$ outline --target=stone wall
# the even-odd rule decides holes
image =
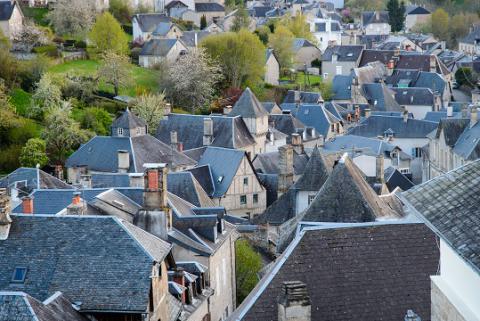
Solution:
[[[466,321],[460,314],[455,307],[437,286],[432,280],[431,285],[431,321]]]

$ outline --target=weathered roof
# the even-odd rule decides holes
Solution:
[[[184,31],[181,37],[180,38],[184,44],[188,47],[195,47],[199,44],[201,40],[213,33],[204,30],[200,31],[192,30],[194,31]]]
[[[302,38],[295,38],[292,44],[292,49],[294,52],[298,52],[301,48],[308,47],[316,47],[315,45],[306,39]],[[318,47],[317,49],[319,50]]]
[[[280,173],[279,162],[279,151],[263,153],[256,155],[253,161],[253,164],[257,172],[265,174],[273,174],[277,175]],[[293,151],[293,163],[294,175],[302,175],[304,172],[309,159],[308,154],[299,154],[295,151]]]
[[[198,12],[223,12],[226,10],[225,9],[221,4],[214,2],[197,3],[199,2],[195,3],[195,11]]]
[[[316,145],[305,168],[304,173],[298,180],[294,185],[294,189],[301,191],[318,191],[323,185],[327,179],[329,174],[328,172],[326,163],[317,146]]]
[[[278,321],[278,300],[283,282],[288,281],[301,281],[307,285],[307,292],[311,301],[311,320],[336,320],[340,321],[367,320],[398,320],[403,319],[407,310],[412,309],[424,320],[430,320],[430,275],[436,274],[439,262],[439,252],[434,235],[424,224],[377,224],[326,228],[322,227],[313,227],[304,231],[291,244],[271,270],[232,315],[231,320],[257,321]]]
[[[364,47],[363,45],[338,45],[332,46],[326,48],[322,56],[322,61],[332,61],[332,56],[337,54],[337,61],[350,61],[354,62],[357,61]]]
[[[295,216],[296,206],[296,199],[297,193],[294,188],[290,188],[270,205],[262,214],[256,216],[251,220],[255,224],[261,224],[280,225],[286,222],[291,219]]]
[[[53,294],[46,304],[39,301],[24,292],[10,291],[0,291],[0,320],[5,321],[62,321],[66,320],[73,321],[86,321],[89,320],[72,307],[72,303],[59,292]]]
[[[403,117],[376,115],[372,115],[369,117],[364,119],[356,126],[350,129],[348,134],[369,137],[373,137],[384,136],[387,131],[393,132],[394,137],[401,138],[426,138],[429,133],[436,129],[438,124],[434,122],[409,118],[405,123]]]
[[[390,88],[395,94],[395,99],[397,103],[401,105],[430,106],[433,108],[435,102],[435,98],[433,93],[431,89],[427,88],[411,87],[413,88]]]
[[[214,184],[210,166],[207,164],[208,165],[197,166],[188,170],[195,178],[201,186],[207,195],[212,195],[214,194],[215,186]]]
[[[302,103],[309,104],[316,104],[323,100],[323,99],[320,92],[311,92],[299,91],[300,98],[300,102]],[[282,103],[295,103],[295,90],[288,90],[287,94],[284,99]]]
[[[372,11],[367,11],[362,13],[362,23],[364,27],[365,27],[370,24],[377,23],[389,23],[389,16],[388,11],[378,11],[380,12]]]
[[[413,208],[426,220],[428,225],[441,237],[467,262],[480,274],[480,199],[478,195],[480,191],[480,161],[477,160],[455,169],[411,189],[401,194],[402,200],[406,201],[408,206]]]
[[[147,125],[145,121],[137,116],[129,110],[128,106],[127,109],[117,118],[112,122],[111,128],[114,129],[121,128],[131,130],[140,127],[146,128]],[[112,133],[113,136],[116,133]]]
[[[294,117],[290,114],[270,114],[268,120],[270,126],[283,133],[287,135],[290,135],[298,132],[298,129],[304,129],[305,125],[301,121]]]
[[[374,221],[379,217],[398,217],[398,213],[394,212],[388,207],[384,203],[367,183],[363,174],[359,168],[345,155],[337,163],[332,172],[304,214],[303,221],[328,222],[363,222]]]
[[[391,90],[394,88],[389,88],[383,83],[370,83],[362,85],[363,94],[364,96],[375,111],[400,111],[401,107],[394,98],[394,92]]]
[[[156,38],[150,40],[144,44],[140,53],[140,56],[156,56],[165,57],[176,44],[179,40],[177,39],[156,39]]]
[[[199,166],[205,165],[209,165],[210,167],[215,187],[212,197],[221,197],[225,194],[232,183],[240,164],[244,158],[246,158],[244,151],[217,147],[208,147],[205,151],[198,163]]]
[[[389,153],[397,147],[383,140],[380,140],[376,138],[370,138],[361,136],[351,135],[341,135],[343,136],[338,136],[331,140],[325,142],[323,148],[327,153],[332,152],[344,152],[351,153],[354,149],[356,154],[358,153],[376,156],[389,156]]]
[[[165,143],[170,145],[170,131],[176,131],[178,136],[178,141],[182,142],[185,150],[201,147],[203,146],[204,118],[211,118],[213,122],[213,140],[210,146],[229,148],[243,148],[255,144],[255,140],[250,133],[242,117],[232,117],[208,115],[210,116],[198,115],[176,114],[169,114],[166,119],[161,120],[155,136]]]
[[[465,160],[470,160],[468,161],[475,160],[480,158],[480,123],[476,122],[472,127],[468,127],[462,134],[458,139],[453,149],[453,152]]]
[[[0,187],[5,188],[9,187],[18,182],[25,181],[25,186],[28,190],[39,189],[47,189],[51,188],[60,189],[72,189],[72,186],[45,172],[39,169],[33,168],[20,167],[0,180]]]
[[[198,182],[196,178],[192,173],[187,171],[188,172],[183,172],[169,173],[167,177],[167,187],[168,191],[198,207],[210,207],[215,206],[202,187],[201,183]]]
[[[453,148],[462,134],[469,125],[470,121],[469,119],[446,118],[440,120],[437,128],[435,137],[438,139],[442,133],[446,144]]]
[[[170,22],[171,20],[169,17],[164,14],[152,13],[143,13],[141,14],[137,14],[133,16],[132,20],[136,19],[140,27],[143,32],[153,32],[157,25],[161,22]]]
[[[248,86],[243,92],[233,107],[229,115],[230,116],[241,116],[244,118],[253,118],[265,116],[269,114],[268,112],[254,94]]]
[[[22,290],[41,300],[45,300],[57,291],[64,293],[74,302],[81,302],[80,311],[120,311],[142,313],[147,311],[151,284],[151,274],[153,262],[163,260],[170,250],[169,244],[128,223],[113,217],[79,216],[12,215],[13,220],[8,239],[2,242],[0,249],[0,269],[6,273],[0,273],[0,290],[16,290],[19,286],[11,283],[12,274],[16,266],[22,266],[28,268]]]

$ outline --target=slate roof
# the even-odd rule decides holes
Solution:
[[[332,90],[334,93],[333,100],[347,100],[351,99],[351,88],[353,77],[352,75],[335,75],[332,81]]]
[[[470,121],[469,119],[448,118],[444,119],[441,119],[438,126],[435,134],[435,138],[439,138],[442,133],[444,138],[446,145],[453,148],[461,136],[465,129],[469,127]]]
[[[128,174],[120,173],[91,173],[91,188],[102,188],[123,187],[130,187],[130,177]]]
[[[199,183],[195,175],[188,171],[184,172],[169,173],[167,177],[167,187],[168,191],[185,200],[197,207],[212,207],[215,205],[208,196],[204,189],[202,188],[203,184]]]
[[[23,292],[11,291],[0,291],[0,320],[5,321],[66,321],[87,321],[89,320],[72,307],[72,303],[59,292],[54,294],[47,304],[41,302]]]
[[[266,17],[268,12],[273,10],[274,8],[270,6],[254,6],[252,9],[254,18],[255,17]]]
[[[430,321],[430,275],[436,274],[439,262],[439,253],[434,234],[423,224],[376,224],[331,228],[314,227],[303,232],[293,242],[273,267],[271,273],[267,274],[234,313],[231,317],[232,321],[242,320],[247,321],[278,321],[277,301],[284,281],[300,281],[306,284],[311,303],[312,320],[336,320],[340,321],[367,320],[399,320],[404,318],[407,309],[413,309],[423,320]],[[418,264],[410,264],[414,260]]]
[[[0,188],[7,188],[11,186],[16,182],[22,181],[26,181],[26,190],[30,191],[34,189],[72,189],[72,186],[45,172],[39,169],[34,168],[20,167],[0,180]]]
[[[408,207],[413,207],[419,215],[425,219],[430,227],[443,239],[467,262],[480,274],[480,200],[478,196],[480,184],[480,161],[476,160],[415,187],[401,194],[401,200],[407,202]]]
[[[317,92],[310,92],[300,91],[300,101],[301,103],[310,104],[316,104],[323,100],[321,93]],[[295,90],[288,90],[288,91],[283,101],[283,103],[295,103]]]
[[[364,45],[337,45],[335,46],[327,47],[324,52],[322,56],[322,61],[332,61],[332,57],[335,53],[337,56],[337,61],[341,62],[346,61],[356,62],[360,56],[361,53],[364,48]]]
[[[167,10],[174,7],[178,6],[179,7],[188,7],[184,2],[177,0],[176,0],[169,2],[166,6],[165,4],[165,9],[167,9]]]
[[[428,134],[437,128],[437,123],[428,121],[409,118],[404,122],[403,117],[389,116],[372,115],[369,117],[364,119],[356,126],[350,129],[348,134],[362,136],[371,138],[381,136],[383,137],[386,131],[389,130],[393,131],[394,137],[399,138],[426,138]]]
[[[383,202],[368,184],[361,170],[345,155],[335,166],[332,172],[306,211],[303,217],[302,221],[327,222],[344,222],[353,223],[374,221],[380,217],[398,217],[399,215],[387,206]]]
[[[131,112],[127,106],[127,109],[118,117],[113,121],[111,126],[112,130],[112,136],[115,136],[117,134],[116,129],[118,128],[122,128],[129,131],[140,127],[146,128],[147,126],[146,122]]]
[[[254,94],[248,86],[243,92],[237,101],[234,105],[233,108],[229,114],[229,116],[241,116],[244,118],[255,118],[265,116],[269,114],[268,112]]]
[[[423,7],[419,6],[413,6],[409,8],[407,8],[407,15],[417,15],[430,14],[430,11],[429,11]]]
[[[318,148],[315,146],[307,164],[305,168],[304,173],[298,180],[295,184],[295,189],[302,191],[318,191],[323,185],[327,179],[329,174],[327,168],[325,161]]]
[[[461,40],[460,41],[461,43],[465,43],[474,44],[477,39],[480,39],[480,24],[478,24],[474,26],[472,32],[471,32]]]
[[[404,191],[408,190],[414,186],[414,185],[408,178],[393,167],[389,166],[384,172],[384,176],[385,184],[386,184],[389,191],[392,192],[397,188],[399,188]]]
[[[370,83],[362,85],[363,95],[371,106],[374,111],[400,111],[401,109],[400,105],[394,98],[394,92],[383,83]]]
[[[207,31],[183,31],[183,33],[181,37],[180,38],[184,44],[188,47],[194,47],[199,44],[201,40],[208,36],[212,34],[211,32]],[[197,42],[195,45],[195,34],[197,38]]]
[[[273,110],[275,106],[276,106],[280,107],[275,103],[277,102],[262,102],[262,105],[264,108],[268,113],[272,113]],[[268,49],[267,51],[269,51]]]
[[[0,249],[0,269],[6,273],[0,273],[0,290],[16,290],[19,286],[10,282],[15,266],[27,266],[26,278],[22,290],[41,300],[45,300],[57,291],[61,291],[74,302],[81,301],[80,311],[120,311],[140,313],[147,312],[150,292],[152,264],[163,260],[170,250],[169,244],[130,224],[114,217],[74,216],[12,215],[13,220],[8,239],[2,242]]]
[[[195,11],[198,12],[223,12],[226,10],[225,9],[221,4],[214,2],[197,3],[199,2],[195,3]]]
[[[263,153],[256,155],[253,161],[253,165],[257,172],[264,174],[273,174],[277,175],[280,173],[279,164],[279,151]],[[293,150],[293,161],[294,175],[302,175],[304,172],[309,159],[308,154],[299,154]]]
[[[10,20],[11,17],[15,7],[17,4],[16,2],[6,1],[0,1],[0,21],[6,21]]]
[[[172,29],[173,25],[171,22],[160,22],[152,33],[152,35],[159,36],[166,36],[171,29]]]
[[[165,57],[175,45],[179,40],[177,39],[151,39],[143,45],[142,49],[140,53],[140,56],[156,56]]]
[[[212,115],[208,116],[198,115],[176,114],[169,114],[166,119],[161,120],[155,136],[166,144],[170,144],[170,131],[177,131],[178,141],[182,143],[185,150],[202,147],[203,145],[204,118],[211,118],[213,122],[213,140],[210,146],[229,148],[241,148],[253,145],[255,141],[248,129],[244,121],[241,117],[216,116]]]
[[[404,70],[396,69],[391,76],[387,77],[385,80],[386,83],[395,87],[399,87],[403,84],[407,84],[408,87],[414,87],[429,88],[433,92],[439,92],[442,96],[446,88],[447,83],[441,75],[437,73],[428,72],[424,71],[412,70]]]
[[[214,185],[214,191],[211,197],[223,197],[232,183],[238,169],[242,161],[246,157],[244,151],[224,148],[212,147],[208,147],[205,151],[198,163],[198,166],[209,165],[212,174]]]
[[[344,152],[351,153],[352,149],[361,150],[356,152],[356,153],[360,152],[362,154],[377,156],[383,155],[389,157],[391,152],[397,147],[382,140],[375,138],[369,138],[360,136],[352,135],[341,135],[343,136],[338,136],[331,140],[325,142],[323,148],[325,152]]]
[[[433,110],[435,99],[433,92],[428,88],[411,87],[413,88],[390,88],[395,94],[395,99],[399,105],[413,105],[430,106]]]
[[[324,107],[324,105],[312,104],[300,104],[297,109],[292,111],[292,115],[299,120],[307,126],[314,127],[318,134],[327,137],[332,123],[340,122],[342,120],[337,118]]]
[[[377,12],[373,11],[367,11],[362,13],[362,25],[365,27],[370,24],[377,23],[389,23],[389,16],[388,11],[380,11],[377,19]]]
[[[295,38],[292,44],[292,49],[295,53],[299,51],[301,48],[308,47],[316,47],[315,45],[306,39],[302,38]]]
[[[164,14],[152,13],[143,13],[141,14],[137,14],[133,16],[132,20],[135,19],[137,20],[140,27],[143,32],[153,32],[157,25],[161,22],[169,22],[172,20]]]
[[[290,114],[270,114],[268,120],[270,126],[283,133],[287,135],[291,135],[292,134],[298,132],[299,129],[303,129],[306,127],[301,121],[294,117]]]
[[[480,123],[478,122],[471,127],[467,128],[458,139],[453,149],[453,152],[465,160],[471,161],[480,158]]]
[[[173,164],[177,166],[193,166],[196,162],[179,151],[171,149],[168,141],[166,144],[152,136],[148,135],[129,137],[96,136],[82,146],[67,159],[65,167],[87,166],[89,170],[114,173],[118,171],[118,150],[124,150],[129,152],[130,164],[129,172],[142,173],[144,163],[164,163]]]

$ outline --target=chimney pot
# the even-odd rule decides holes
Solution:
[[[34,210],[33,196],[26,196],[22,198],[22,212],[25,214],[33,214]]]
[[[368,118],[371,116],[371,109],[367,108],[366,110],[365,108],[365,117]]]
[[[228,106],[225,106],[223,110],[223,114],[226,115],[230,114],[233,108],[231,105],[226,105]]]

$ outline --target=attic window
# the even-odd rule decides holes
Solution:
[[[118,128],[117,131],[118,136],[123,136],[123,128]]]
[[[222,174],[221,176],[219,176],[217,180],[219,184],[220,183],[223,181],[224,177]]]
[[[27,269],[26,267],[15,267],[12,277],[11,283],[24,283],[26,275]]]

